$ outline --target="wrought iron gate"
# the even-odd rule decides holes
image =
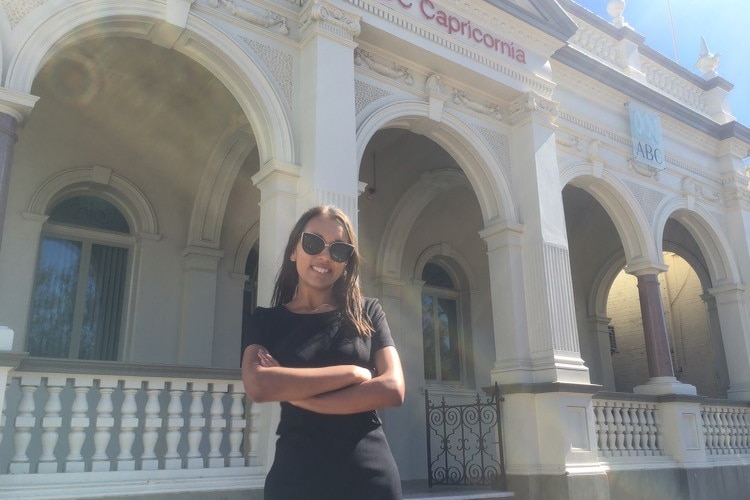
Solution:
[[[429,487],[436,485],[456,485],[487,486],[498,489],[505,490],[506,484],[503,451],[500,403],[501,397],[496,383],[491,396],[483,402],[478,393],[473,403],[448,405],[442,396],[441,403],[437,405],[431,401],[427,389],[425,393],[428,469],[428,481]]]

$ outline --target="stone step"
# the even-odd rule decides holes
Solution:
[[[491,500],[510,499],[514,498],[514,492],[491,490],[465,488],[459,487],[440,487],[442,488],[424,489],[417,491],[404,490],[404,500]]]

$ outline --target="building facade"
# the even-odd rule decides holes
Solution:
[[[732,85],[717,75],[717,57],[705,50],[695,74],[654,51],[624,22],[623,2],[608,2],[612,19],[603,20],[569,0],[0,0],[0,312],[4,409],[0,423],[0,490],[20,498],[112,496],[148,491],[185,492],[259,491],[273,454],[276,405],[245,405],[238,371],[242,322],[256,305],[267,305],[288,233],[299,214],[315,203],[336,204],[356,221],[363,257],[362,286],[382,302],[405,367],[407,394],[404,407],[383,412],[386,431],[405,484],[427,482],[425,394],[459,401],[497,383],[503,395],[500,443],[510,490],[520,499],[719,498],[739,498],[747,489],[750,448],[750,321],[746,283],[750,283],[750,196],[745,160],[750,149],[750,129],[734,120],[727,101]]]

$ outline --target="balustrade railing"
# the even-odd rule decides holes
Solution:
[[[670,455],[664,449],[662,427],[668,425],[680,425],[680,422],[662,422],[661,409],[662,399],[656,396],[642,396],[620,393],[599,393],[593,397],[593,402],[598,452],[601,459],[613,463],[637,463],[641,461],[670,460]],[[741,402],[725,401],[696,397],[692,403],[682,403],[693,405],[700,413],[697,432],[702,433],[703,445],[707,461],[736,457],[745,462],[750,454],[750,404]],[[638,460],[627,460],[634,457]]]
[[[245,395],[238,370],[222,370],[191,367],[164,367],[115,363],[68,362],[28,358],[9,377],[0,424],[0,473],[21,474],[228,468],[255,465],[258,433],[253,423],[257,421],[255,405],[251,406],[249,418],[245,416]]]
[[[661,432],[656,403],[646,402],[595,398],[593,402],[596,424],[597,442],[600,456],[605,458],[622,457],[648,457],[663,455],[660,445],[661,437]]]
[[[746,407],[728,406],[716,404],[702,405],[701,414],[705,437],[706,452],[710,455],[725,455],[750,454],[750,409]]]

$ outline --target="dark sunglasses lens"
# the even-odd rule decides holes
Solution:
[[[305,252],[310,255],[316,255],[320,253],[325,247],[325,242],[320,236],[310,233],[303,233],[302,240],[302,247]]]
[[[352,255],[354,250],[353,246],[345,243],[338,242],[330,245],[329,250],[330,255],[332,260],[341,263],[347,261]]]

